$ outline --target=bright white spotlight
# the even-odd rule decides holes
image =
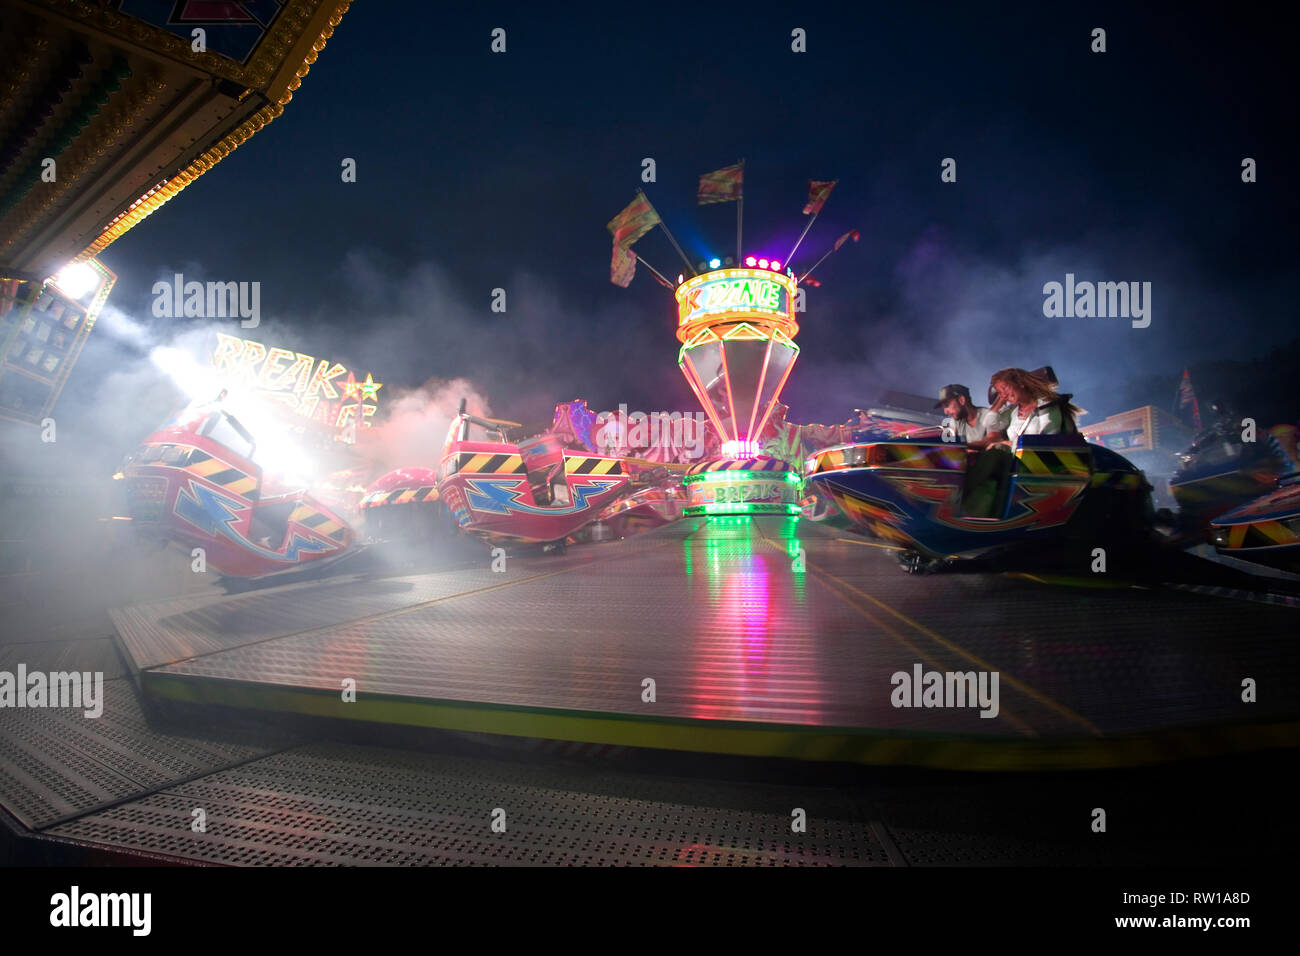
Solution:
[[[209,401],[222,389],[222,384],[212,369],[202,364],[186,351],[170,346],[158,346],[151,351],[150,358],[154,365],[167,374],[177,388],[191,401],[200,400]]]
[[[73,299],[79,299],[98,285],[101,277],[89,264],[82,262],[69,264],[54,277],[54,282],[58,288]]]

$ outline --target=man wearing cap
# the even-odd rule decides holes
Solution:
[[[953,440],[978,448],[983,447],[989,436],[1005,431],[1007,415],[984,407],[974,405],[969,389],[964,384],[945,385],[934,408],[942,409],[946,417],[944,424],[946,439],[948,427],[952,428]]]

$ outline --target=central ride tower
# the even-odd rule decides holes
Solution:
[[[791,463],[762,454],[760,439],[797,357],[795,309],[797,281],[792,271],[781,272],[779,262],[747,257],[744,267],[715,268],[681,282],[675,290],[678,312],[679,365],[722,440],[721,457],[691,466],[684,480],[688,495],[685,515],[799,514],[800,473]]]

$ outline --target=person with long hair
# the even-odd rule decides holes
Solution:
[[[991,413],[1009,412],[1005,431],[992,433],[977,445],[984,449],[968,469],[963,497],[963,511],[969,517],[993,517],[1014,464],[1014,452],[1020,435],[1046,435],[1077,432],[1075,420],[1082,410],[1070,403],[1071,396],[1058,394],[1053,380],[1041,372],[1032,372],[1018,368],[1005,368],[991,376],[991,389],[997,396],[990,408]]]
[[[995,412],[1007,408],[1012,409],[1005,432],[1002,436],[994,438],[988,445],[1003,444],[1013,452],[1020,435],[1046,435],[1077,432],[1075,420],[1082,410],[1070,403],[1071,395],[1059,395],[1052,380],[1039,373],[1017,368],[1008,368],[996,372],[991,378],[992,389],[997,393],[997,398],[991,408]]]

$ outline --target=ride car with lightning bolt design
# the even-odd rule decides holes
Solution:
[[[539,543],[561,551],[568,537],[600,517],[605,507],[628,493],[631,479],[624,459],[567,449],[552,436],[543,436],[520,445],[506,439],[509,429],[521,427],[513,422],[482,418],[464,412],[463,407],[451,423],[437,469],[408,467],[379,479],[369,487],[361,505],[369,518],[410,489],[446,507],[459,530],[486,540]]]
[[[204,564],[230,578],[257,579],[331,562],[353,551],[357,536],[346,520],[314,497],[304,487],[267,474],[256,459],[257,445],[253,435],[218,402],[192,406],[147,438],[122,467],[128,513],[138,530],[189,550],[202,548]]]

